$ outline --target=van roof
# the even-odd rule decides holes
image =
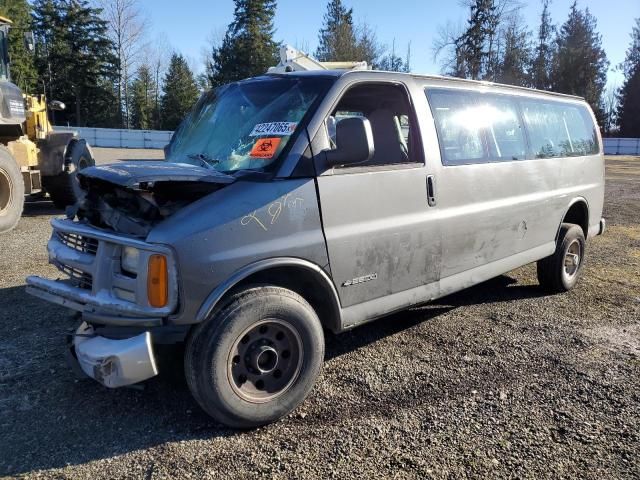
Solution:
[[[496,87],[526,93],[533,93],[566,98],[570,98],[576,100],[584,100],[583,97],[572,95],[524,87],[479,80],[472,80],[440,75],[428,74],[430,75],[399,72],[393,72],[377,70],[359,70],[322,70],[300,71],[285,73],[266,74],[269,75],[279,75],[312,77],[331,77],[336,78],[348,75],[351,76],[360,76],[368,78],[379,76],[387,79],[391,76],[409,77],[417,79],[442,81],[456,85],[465,85],[478,87],[482,86],[487,87]]]

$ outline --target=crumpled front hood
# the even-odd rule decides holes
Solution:
[[[82,177],[99,180],[127,188],[136,189],[142,184],[160,182],[193,182],[227,184],[235,182],[235,177],[208,168],[180,163],[171,163],[164,161],[134,161],[87,168],[78,173],[81,183],[84,183]]]
[[[88,222],[96,227],[111,229],[118,232],[144,238],[154,226],[186,206],[235,182],[236,177],[203,167],[160,161],[132,161],[83,169],[78,174],[79,183],[83,191],[73,213],[79,220]]]

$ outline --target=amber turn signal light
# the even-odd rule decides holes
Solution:
[[[166,306],[168,301],[168,281],[167,260],[165,256],[163,255],[154,254],[149,257],[148,264],[147,287],[149,305],[153,307],[158,308]]]

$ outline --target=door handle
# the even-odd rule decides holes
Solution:
[[[428,175],[426,180],[427,186],[427,195],[428,205],[432,207],[436,205],[435,186],[435,179],[434,175]]]

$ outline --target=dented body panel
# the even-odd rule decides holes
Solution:
[[[141,184],[152,182],[194,182],[217,183],[228,184],[234,181],[233,177],[207,168],[190,165],[173,164],[162,161],[145,161],[143,162],[129,162],[88,168],[80,174],[82,177],[94,179],[129,188],[139,188]]]
[[[302,258],[329,273],[329,267],[321,224],[314,181],[310,179],[284,179],[265,182],[253,181],[239,181],[188,206],[168,219],[153,230],[148,237],[148,242],[170,244],[175,251],[181,272],[181,293],[194,301],[182,302],[179,309],[170,321],[181,324],[195,323],[199,309],[213,289],[245,266],[268,258],[289,257]]]
[[[95,348],[153,356],[146,337],[140,337],[140,328],[184,328],[207,319],[231,289],[262,272],[285,272],[293,277],[278,279],[292,288],[305,283],[314,286],[315,301],[327,306],[320,321],[337,333],[387,314],[455,292],[553,254],[560,225],[567,218],[583,227],[588,238],[603,232],[604,162],[600,136],[594,137],[598,153],[538,159],[530,147],[522,158],[454,165],[447,164],[432,106],[425,90],[441,88],[463,92],[487,92],[512,98],[531,98],[584,107],[583,99],[476,82],[381,72],[322,72],[333,84],[301,123],[259,123],[250,133],[266,131],[275,138],[257,139],[252,152],[267,141],[266,157],[276,151],[282,132],[297,129],[270,168],[222,172],[204,166],[209,156],[196,156],[203,165],[162,162],[141,162],[86,169],[80,179],[86,194],[76,207],[76,220],[55,220],[49,248],[50,262],[72,277],[62,282],[31,277],[27,281],[30,293],[81,312],[88,325],[132,326],[130,345],[94,341]],[[334,148],[327,120],[345,94],[358,85],[392,85],[404,91],[410,104],[412,162],[345,167],[327,165],[326,150]],[[165,255],[168,262],[167,304],[160,308],[151,307],[146,294],[151,287],[145,265],[153,255]],[[109,366],[86,350],[76,348],[77,358],[91,359],[93,376],[101,382]],[[136,379],[154,373],[151,363]],[[310,78],[321,74],[311,72],[290,74]],[[122,384],[122,379],[111,379],[112,384]]]

